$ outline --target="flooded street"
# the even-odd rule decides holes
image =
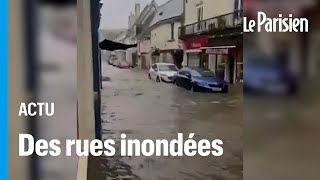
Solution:
[[[242,179],[242,108],[243,100],[241,88],[231,86],[230,92],[226,94],[214,93],[210,94],[206,93],[194,93],[167,83],[158,83],[148,79],[147,72],[134,69],[119,69],[106,64],[103,64],[103,76],[107,76],[111,80],[103,82],[103,88],[101,92],[102,100],[102,131],[104,139],[112,138],[118,141],[121,133],[127,133],[127,138],[140,140],[149,139],[172,139],[177,137],[177,133],[195,133],[194,140],[206,139],[210,140],[219,139],[223,141],[224,154],[220,157],[216,157],[212,156],[204,157],[197,156],[193,157],[157,157],[153,156],[149,157],[142,156],[138,157],[101,157],[100,162],[102,168],[106,176],[102,179],[144,179],[149,180],[168,179],[177,180],[181,179],[210,180],[237,180]]]

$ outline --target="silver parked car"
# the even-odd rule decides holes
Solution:
[[[179,70],[177,66],[173,64],[169,63],[156,63],[152,65],[148,73],[149,79],[155,80],[158,82],[162,81],[167,82],[173,82],[173,77],[178,71]]]

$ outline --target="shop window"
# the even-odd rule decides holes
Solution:
[[[208,60],[209,58],[208,54],[203,54],[202,57],[200,67],[204,68],[205,69],[209,69],[209,64]]]
[[[174,23],[171,23],[171,41],[174,41],[175,40],[174,35]]]
[[[189,53],[187,57],[188,57],[188,59],[187,63],[189,67],[199,67],[200,63],[200,57],[199,53]]]
[[[221,69],[225,70],[223,69],[225,69],[225,65],[226,59],[227,57],[222,55],[218,55],[217,64],[218,70]]]
[[[197,30],[199,31],[203,30],[202,24],[201,21],[203,21],[203,7],[199,7],[197,10],[197,17],[198,21],[197,26]]]
[[[216,67],[216,63],[215,65],[216,61],[216,55],[212,54],[210,54],[208,58],[208,68],[215,73],[216,73],[216,68],[215,70]]]
[[[236,66],[236,80],[239,82],[243,82],[243,57],[242,52],[241,50],[243,49],[239,49],[240,53],[238,53],[237,61]]]
[[[226,64],[226,60],[228,57],[224,55],[217,55],[217,73],[216,71],[217,76],[221,78],[222,79],[224,79],[225,71]]]

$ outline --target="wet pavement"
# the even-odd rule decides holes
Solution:
[[[119,140],[121,133],[127,133],[127,138],[134,139],[172,139],[177,137],[177,133],[196,133],[194,140],[205,139],[211,140],[218,139],[223,140],[224,154],[220,157],[216,157],[212,156],[204,157],[197,156],[193,157],[146,157],[142,156],[138,157],[100,157],[99,161],[101,169],[105,176],[100,179],[139,179],[156,180],[160,179],[167,180],[191,179],[200,180],[237,180],[242,179],[242,113],[242,109],[243,99],[241,87],[231,87],[229,94],[211,93],[194,93],[167,83],[158,83],[148,79],[146,71],[131,69],[119,69],[103,63],[103,76],[110,76],[110,81],[103,82],[103,88],[101,93],[102,99],[102,131],[104,139],[111,138]]]

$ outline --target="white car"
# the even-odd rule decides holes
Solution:
[[[163,81],[167,82],[171,82],[173,81],[173,77],[178,71],[179,70],[177,66],[173,64],[169,63],[156,63],[152,65],[148,73],[149,79],[152,79],[157,81],[158,82]]]

